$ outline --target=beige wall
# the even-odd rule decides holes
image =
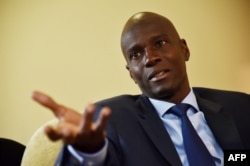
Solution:
[[[8,137],[26,144],[31,135],[40,125],[53,118],[52,114],[47,110],[31,100],[30,95],[33,90],[40,90],[52,95],[58,101],[81,111],[87,103],[115,95],[126,93],[134,94],[139,93],[137,86],[131,81],[125,67],[119,45],[120,32],[126,20],[135,12],[147,10],[160,13],[170,18],[176,26],[181,36],[187,40],[191,53],[191,58],[187,65],[190,77],[190,81],[193,86],[201,86],[242,91],[250,93],[250,19],[250,4],[248,0],[209,0],[205,1],[195,0],[131,0],[121,1],[117,0],[97,1],[90,0],[74,1],[61,1],[7,0],[0,0],[0,73],[1,77],[0,86],[0,137]]]

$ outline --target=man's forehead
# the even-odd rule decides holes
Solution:
[[[150,41],[156,39],[160,37],[170,37],[174,32],[173,33],[172,28],[169,28],[168,25],[159,23],[160,24],[154,23],[149,23],[147,24],[138,24],[130,27],[130,28],[123,32],[121,39],[122,44],[127,44],[131,45],[133,43],[142,42],[144,42],[140,40],[144,40],[145,42]]]
[[[139,34],[130,32],[131,33],[127,33],[123,36],[122,43],[124,48],[129,49],[130,49],[137,46],[147,44],[145,43],[154,42],[157,40],[162,39],[168,39],[170,38],[169,34],[164,31],[154,31],[150,33],[143,33],[143,32]]]
[[[138,14],[130,19],[125,25],[122,34],[122,39],[125,35],[129,34],[129,35],[133,34],[135,36],[141,34],[140,32],[148,33],[149,32],[156,31],[160,31],[161,34],[163,30],[166,33],[175,33],[176,31],[173,25],[167,18],[157,15],[153,15],[149,14],[149,15]]]
[[[179,35],[171,21],[165,17],[162,16],[154,13],[146,12],[142,12],[144,13],[138,13],[131,17],[127,22],[124,27],[121,38],[121,45],[123,50],[126,46],[126,49],[130,47],[131,45],[135,45],[137,39],[140,38],[144,38],[145,40],[149,38],[153,38],[150,36],[161,36],[159,35],[164,34],[167,36],[171,38],[178,38],[179,40]]]

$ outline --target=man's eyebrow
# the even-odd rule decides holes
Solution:
[[[150,37],[149,41],[152,42],[153,42],[158,39],[161,38],[165,38],[169,39],[169,35],[165,33],[160,33],[162,34],[158,34],[151,36],[153,37]],[[126,54],[129,54],[131,51],[141,49],[141,47],[144,47],[139,44],[133,43],[131,43],[126,51]]]
[[[141,49],[142,46],[138,44],[132,43],[126,51],[127,54],[128,52],[128,55],[131,51]]]
[[[160,38],[164,38],[163,37],[168,39],[169,37],[170,36],[164,33],[163,34],[159,34],[151,37],[150,40],[150,41],[154,41]]]

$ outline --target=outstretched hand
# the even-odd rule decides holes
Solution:
[[[43,106],[51,110],[54,114],[59,120],[59,122],[56,127],[48,126],[45,127],[45,132],[49,138],[53,141],[60,140],[60,139],[66,144],[70,144],[79,150],[84,152],[89,153],[95,152],[101,149],[104,144],[105,136],[105,129],[106,123],[112,111],[107,107],[102,108],[102,109],[96,122],[93,122],[93,117],[96,110],[95,105],[91,104],[87,106],[83,115],[72,109],[66,107],[57,103],[49,96],[41,92],[35,91],[32,95],[33,100],[34,100]]]

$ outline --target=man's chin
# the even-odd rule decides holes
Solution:
[[[151,95],[147,95],[148,97],[153,98],[159,100],[169,101],[174,95],[174,91],[170,89],[157,89],[153,91],[152,90]]]

